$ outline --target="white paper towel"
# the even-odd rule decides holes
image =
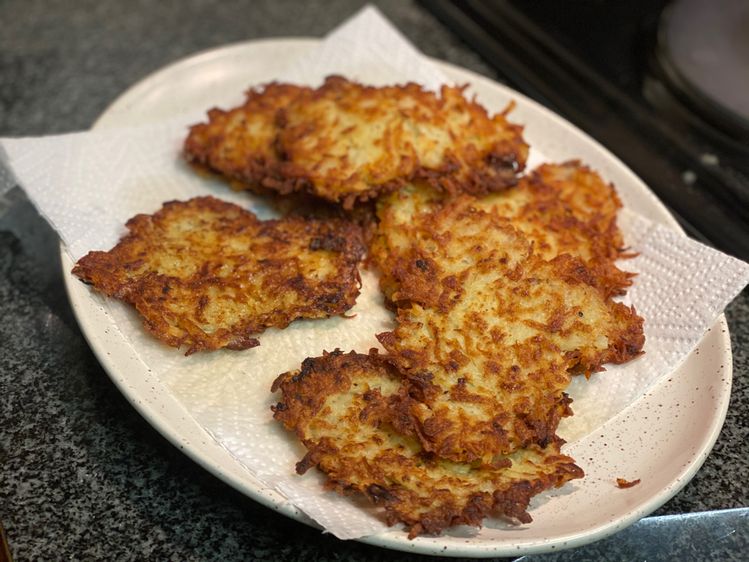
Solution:
[[[261,346],[245,352],[222,351],[185,357],[178,351],[162,346],[141,328],[141,321],[128,307],[92,294],[92,298],[100,299],[135,352],[213,437],[266,485],[278,491],[339,538],[358,538],[386,529],[372,509],[322,490],[322,477],[312,471],[302,478],[294,473],[294,465],[303,455],[302,447],[272,420],[270,407],[277,399],[268,390],[276,374],[298,367],[303,359],[337,347],[365,352],[376,344],[375,334],[392,328],[392,318],[383,305],[374,275],[364,271],[362,292],[353,311],[356,317],[297,322],[284,330],[269,330],[260,337]],[[216,181],[197,176],[178,156],[187,125],[195,119],[187,116],[151,126],[25,139],[0,139],[0,159],[7,163],[4,173],[0,165],[0,191],[17,181],[60,235],[74,260],[92,249],[110,249],[124,232],[124,222],[134,214],[155,212],[166,200],[212,194],[253,209],[264,219],[273,213],[246,193],[234,193]],[[646,319],[646,355],[626,365],[613,367],[588,381],[578,377],[570,387],[575,415],[560,428],[568,442],[584,436],[620,412],[663,375],[672,371],[686,356],[732,298],[749,282],[748,265],[715,251],[641,217],[624,212],[621,223],[626,240],[640,255],[622,266],[639,274],[627,298]],[[434,89],[446,81],[439,71],[409,44],[374,8],[366,8],[289,68],[280,70],[277,79],[317,85],[327,74],[338,73],[374,84],[416,81]],[[543,155],[535,153],[534,160],[544,161]]]

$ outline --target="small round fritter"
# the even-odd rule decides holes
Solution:
[[[187,160],[193,164],[225,176],[239,189],[249,188],[262,193],[273,187],[282,185],[278,178],[278,153],[276,149],[276,139],[278,131],[277,118],[279,110],[310,89],[289,84],[271,83],[262,87],[249,90],[244,105],[227,111],[217,108],[208,111],[208,122],[192,125],[184,144],[184,153]]]
[[[138,215],[127,222],[129,233],[109,252],[92,251],[78,261],[72,272],[100,292],[132,304],[143,317],[146,329],[168,345],[187,348],[187,354],[203,350],[251,348],[259,344],[255,336],[269,327],[285,328],[292,320],[303,318],[321,318],[342,314],[354,305],[360,286],[357,265],[364,251],[360,228],[348,222],[338,220],[318,221],[298,217],[264,221],[238,206],[210,197],[200,197],[184,202],[167,202],[155,215]]]
[[[639,355],[644,341],[641,318],[632,309],[603,296],[582,261],[563,253],[549,262],[534,253],[532,244],[506,220],[471,207],[447,203],[434,213],[418,214],[410,225],[401,225],[400,236],[404,244],[387,263],[394,288],[390,299],[397,305],[396,329],[377,336],[393,362],[409,381],[409,395],[418,401],[405,410],[398,429],[418,438],[425,449],[449,460],[490,463],[495,454],[505,454],[535,442],[543,445],[553,437],[560,418],[570,413],[564,393],[572,372],[594,373],[606,362],[620,363]]]
[[[336,351],[321,357],[305,359],[300,370],[283,374],[274,382],[273,390],[282,390],[281,400],[274,408],[274,417],[297,434],[309,452],[296,466],[300,475],[315,465],[327,475],[329,486],[343,494],[359,492],[384,509],[388,524],[404,523],[411,538],[421,534],[435,534],[455,525],[479,525],[486,516],[506,516],[524,523],[532,521],[527,509],[530,497],[584,475],[572,459],[560,453],[561,440],[553,439],[544,447],[534,445],[506,456],[498,457],[493,466],[476,466],[447,461],[425,452],[416,439],[398,433],[393,426],[399,412],[393,406],[393,398],[405,398],[399,376],[392,366],[374,351],[367,355]]]

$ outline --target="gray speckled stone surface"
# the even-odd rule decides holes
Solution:
[[[102,371],[78,329],[62,285],[56,236],[16,189],[0,201],[0,304],[2,308],[0,368],[0,516],[17,560],[72,559],[242,560],[251,559],[288,560],[408,559],[407,555],[351,542],[344,543],[262,507],[215,479],[170,445],[135,412]],[[102,110],[129,85],[166,64],[197,51],[232,42],[272,36],[321,36],[361,6],[361,2],[339,0],[324,2],[209,0],[191,3],[94,1],[58,2],[0,1],[0,136],[42,135],[87,128]],[[727,310],[734,348],[734,390],[726,424],[712,454],[695,478],[657,513],[669,514],[749,505],[749,439],[746,421],[749,404],[749,292],[745,291]],[[393,0],[378,3],[386,15],[424,52],[494,77],[493,71],[417,4]],[[585,559],[626,559],[615,538],[587,549]]]

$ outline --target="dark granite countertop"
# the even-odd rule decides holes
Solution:
[[[0,516],[16,560],[71,559],[272,560],[407,559],[406,554],[390,552],[354,542],[342,542],[282,516],[246,498],[200,468],[152,429],[119,393],[95,359],[77,325],[63,289],[56,236],[16,188],[0,202],[0,304],[2,308],[0,368]],[[237,41],[276,36],[322,36],[363,4],[357,1],[338,0],[325,2],[210,0],[188,2],[113,1],[37,2],[7,0],[0,2],[0,136],[40,135],[86,129],[114,98],[134,82],[166,64],[197,51]],[[656,513],[669,514],[749,506],[749,431],[745,421],[749,412],[749,292],[745,291],[727,310],[734,351],[734,386],[727,420],[715,448],[698,474],[683,490]],[[494,77],[494,72],[418,4],[394,0],[377,3],[385,14],[422,52]],[[582,559],[622,559],[622,544],[615,537],[579,554]]]

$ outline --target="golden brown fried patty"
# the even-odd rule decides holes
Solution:
[[[622,252],[624,244],[616,222],[616,214],[621,204],[612,186],[603,182],[599,175],[576,160],[560,164],[544,164],[520,180],[517,186],[503,191],[476,198],[467,196],[451,201],[453,205],[479,209],[507,219],[534,245],[534,252],[547,261],[565,253],[583,260],[595,283],[607,297],[622,294],[631,283],[632,274],[620,270],[615,264],[616,260],[627,255]],[[381,285],[387,297],[394,291],[394,281],[388,274],[391,262],[406,242],[403,227],[413,221],[415,215],[436,210],[445,200],[443,195],[424,183],[407,185],[400,192],[389,195],[378,202],[379,229],[371,249],[372,258],[382,272]]]
[[[490,117],[481,105],[464,97],[463,88],[443,86],[440,97],[414,84],[375,88],[333,76],[316,90],[274,84],[252,92],[245,106],[227,112],[212,110],[207,124],[194,125],[185,144],[187,158],[250,186],[261,186],[287,194],[301,189],[350,209],[356,203],[398,188],[407,180],[420,177],[449,192],[488,193],[516,183],[516,173],[523,169],[529,148],[522,139],[522,127],[509,123],[502,113]]]
[[[404,523],[411,537],[425,533],[438,533],[448,527],[461,524],[479,525],[484,518],[491,515],[512,517],[522,522],[531,522],[531,517],[526,510],[531,496],[584,475],[571,458],[560,454],[560,441],[554,438],[544,448],[534,445],[498,459],[494,466],[479,467],[439,459],[423,450],[416,439],[399,434],[393,427],[392,399],[403,392],[399,376],[389,364],[374,352],[367,355],[337,351],[320,357],[306,359],[299,371],[282,374],[274,383],[273,390],[282,390],[281,400],[274,409],[274,417],[297,434],[309,451],[296,468],[300,474],[315,465],[328,476],[330,486],[341,493],[359,492],[384,509],[388,524]]]
[[[155,215],[138,215],[127,222],[129,233],[109,252],[91,252],[78,261],[72,272],[102,293],[131,303],[144,318],[144,325],[156,337],[174,347],[186,346],[188,353],[222,348],[245,349],[258,345],[257,334],[269,327],[283,328],[297,318],[321,318],[344,313],[353,305],[359,292],[358,262],[363,252],[360,228],[346,222],[332,220],[323,222],[294,217],[278,220],[261,221],[252,213],[232,204],[209,197],[199,197],[186,202],[168,202]]]
[[[564,254],[548,262],[534,253],[531,244],[508,221],[476,209],[448,203],[435,212],[417,215],[411,225],[401,225],[400,235],[405,243],[388,263],[394,288],[391,298],[398,306],[395,331],[377,335],[393,362],[408,379],[409,395],[417,400],[403,407],[398,429],[418,438],[425,449],[450,460],[491,462],[492,455],[508,453],[532,443],[544,444],[553,438],[559,419],[570,413],[564,393],[572,371],[595,372],[605,362],[624,362],[639,354],[644,341],[641,318],[632,309],[605,298],[580,260]]]
[[[608,296],[623,294],[631,282],[632,274],[619,270],[615,264],[615,260],[628,255],[623,253],[624,242],[616,220],[621,203],[612,185],[605,183],[599,175],[578,161],[571,161],[560,164],[542,164],[519,183],[517,187],[506,194],[492,194],[475,200],[475,207],[509,219],[534,245],[535,252],[545,259],[550,260],[562,254],[567,253],[583,260],[593,275],[597,286]]]
[[[276,149],[277,125],[277,115],[280,110],[309,89],[289,84],[271,83],[247,92],[247,99],[243,105],[227,111],[215,107],[208,112],[208,122],[192,125],[184,144],[184,153],[189,162],[226,176],[237,188],[266,189],[277,184],[278,153]]]
[[[280,133],[280,145],[288,161],[284,175],[308,181],[313,192],[327,199],[345,203],[370,198],[400,185],[406,179],[422,176],[448,192],[487,193],[516,183],[516,173],[524,167],[528,149],[521,136],[522,128],[509,123],[501,113],[490,117],[482,106],[465,98],[463,88],[443,86],[439,97],[415,84],[377,88],[363,85],[338,77],[329,77],[320,89],[299,98],[283,111],[285,125]]]

